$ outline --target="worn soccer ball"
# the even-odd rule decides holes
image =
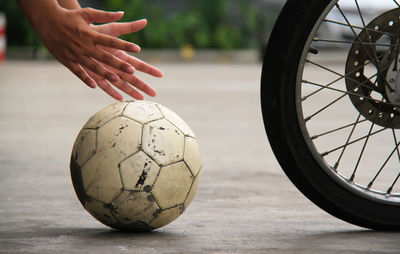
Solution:
[[[195,195],[201,175],[202,162],[197,138],[185,122],[178,115],[160,104],[144,101],[117,103],[109,106],[92,116],[83,127],[76,140],[72,151],[70,167],[74,189],[80,201],[87,211],[102,223],[116,229],[135,231],[149,231],[163,226],[173,221],[184,212]]]

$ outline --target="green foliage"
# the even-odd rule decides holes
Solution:
[[[37,47],[41,45],[40,41],[38,37],[30,26],[28,22],[24,17],[15,0],[11,0],[13,1],[7,0],[0,0],[0,12],[5,13],[7,21],[7,41],[8,45],[15,46],[28,46]]]
[[[240,45],[242,41],[241,40],[242,38],[240,33],[237,29],[237,28],[231,25],[227,24],[221,24],[216,27],[214,34],[215,38],[215,46],[218,48],[229,49],[238,48]]]
[[[261,42],[266,40],[266,34],[270,31],[276,16],[277,11],[265,5],[255,4],[256,1],[242,0],[204,0],[200,1],[192,0],[180,0],[183,7],[176,10],[167,7],[169,3],[177,3],[172,1],[140,0],[98,0],[93,7],[110,11],[118,11],[122,10],[126,13],[121,21],[125,22],[144,18],[148,18],[148,25],[143,31],[123,36],[121,38],[137,43],[142,47],[159,48],[179,48],[188,44],[196,48],[236,49],[241,48],[258,47]],[[8,44],[12,46],[29,46],[42,47],[40,41],[22,14],[15,0],[0,0],[0,11],[6,13],[8,26],[7,30]]]
[[[125,36],[122,38],[139,43],[142,47],[161,48],[177,48],[189,44],[197,48],[209,48],[228,49],[258,47],[262,36],[257,33],[264,33],[265,25],[263,17],[266,6],[261,7],[244,0],[214,0],[190,1],[184,9],[174,13],[167,12],[163,9],[164,5],[157,4],[153,1],[149,0],[133,0],[126,4],[127,1],[119,0],[102,1],[101,9],[116,11],[123,9],[125,12],[124,21],[136,20],[145,17],[148,19],[148,26],[144,31],[130,35]],[[239,10],[234,13],[234,8]],[[267,25],[272,27],[272,23]]]

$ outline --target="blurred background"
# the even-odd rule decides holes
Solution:
[[[141,32],[127,35],[123,38],[138,44],[144,49],[149,49],[143,52],[143,57],[147,60],[162,61],[164,57],[170,60],[197,60],[238,61],[258,61],[263,52],[269,34],[285,0],[205,0],[201,1],[189,0],[116,0],[106,1],[82,0],[78,2],[84,7],[89,6],[95,8],[112,11],[125,10],[125,15],[122,21],[128,21],[147,18],[149,22],[148,27]],[[7,58],[14,59],[36,59],[51,58],[19,9],[16,1],[0,0],[0,10],[6,18],[7,28],[6,27]]]

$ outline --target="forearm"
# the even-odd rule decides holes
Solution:
[[[48,16],[53,15],[58,10],[62,9],[58,3],[57,0],[17,0],[17,2],[25,16],[36,31],[36,28],[41,26],[43,21],[44,23],[48,18]]]

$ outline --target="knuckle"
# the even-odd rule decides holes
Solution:
[[[77,44],[81,46],[80,43],[81,45],[81,39],[88,39],[86,38],[90,36],[90,31],[87,29],[80,27],[76,27],[75,29],[75,33],[78,37],[80,39],[74,40],[78,43]]]
[[[86,74],[82,69],[78,68],[77,70],[76,68],[75,74],[82,79],[86,79]]]
[[[88,29],[80,29],[80,31],[79,32],[82,37],[88,37],[92,34],[91,33]]]
[[[114,48],[118,45],[117,44],[116,40],[112,39],[110,40],[109,41],[109,46],[113,48]]]
[[[89,66],[90,69],[99,74],[103,74],[104,73],[103,70],[100,65],[97,64],[93,62],[94,63],[90,63]]]
[[[95,10],[93,8],[89,7],[84,7],[86,8],[82,8],[81,11],[87,14],[89,14],[93,12]]]
[[[120,62],[118,62],[118,67],[121,71],[125,72],[127,69],[132,67],[132,66],[123,62],[118,61]]]
[[[113,56],[110,54],[104,53],[106,54],[102,54],[101,58],[102,62],[110,63],[111,62],[114,60]]]
[[[87,75],[84,79],[83,77],[83,82],[87,84],[91,83],[92,79],[88,76]]]
[[[125,56],[123,51],[117,51],[114,53],[115,57],[122,59],[124,58],[122,57],[126,57]]]
[[[113,82],[113,85],[118,88],[121,89],[122,85],[120,80],[116,82]]]
[[[90,12],[90,8],[86,7],[87,8],[81,8],[79,11],[79,12],[82,16],[82,17],[87,19],[88,17],[89,19]]]
[[[140,70],[143,70],[144,69],[144,65],[143,62],[137,62],[135,65],[136,68]]]
[[[124,50],[128,51],[132,51],[132,45],[125,42],[123,44],[121,43],[124,48]]]

